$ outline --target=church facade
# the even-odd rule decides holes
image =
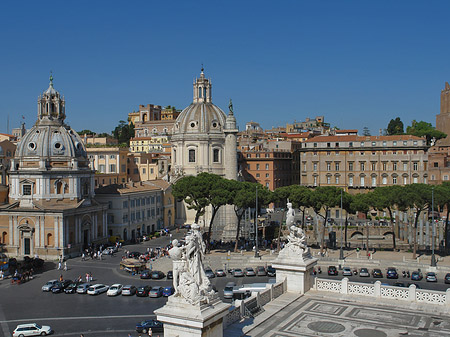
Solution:
[[[0,207],[0,239],[5,253],[11,257],[36,256],[43,258],[56,258],[63,256],[79,254],[83,248],[93,243],[105,241],[107,236],[106,205],[99,204],[94,198],[94,172],[90,166],[85,147],[79,135],[65,123],[65,101],[53,87],[53,80],[51,76],[49,88],[38,98],[38,118],[36,123],[20,140],[9,170],[9,203]]]
[[[238,130],[235,117],[231,105],[228,116],[222,109],[212,103],[212,87],[211,80],[206,78],[202,67],[200,77],[194,80],[193,87],[193,102],[180,113],[174,125],[171,141],[172,149],[171,178],[173,183],[182,176],[196,175],[202,172],[206,172],[218,175],[228,179],[237,179],[237,136]],[[214,220],[213,238],[233,238],[236,219],[232,206],[223,206]],[[177,208],[177,223],[193,223],[195,216],[194,212],[187,209],[184,204],[179,204]],[[200,222],[200,226],[207,226],[212,213],[208,209]]]

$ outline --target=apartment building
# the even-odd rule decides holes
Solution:
[[[91,167],[95,170],[95,174],[94,178],[95,182],[95,187],[112,184],[118,184],[127,182],[127,159],[128,149],[120,147],[111,146],[109,147],[87,147],[87,151],[88,157],[91,163]]]
[[[300,150],[301,175],[300,180],[302,185],[311,187],[320,186],[338,186],[350,189],[373,188],[378,186],[397,185],[404,185],[412,183],[428,183],[428,177],[428,147],[424,138],[409,135],[387,136],[369,136],[343,135],[341,136],[318,136],[304,142]]]

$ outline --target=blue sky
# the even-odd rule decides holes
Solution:
[[[256,121],[266,128],[321,115],[333,126],[362,130],[367,125],[373,134],[386,127],[391,118],[400,117],[406,125],[414,119],[427,121],[435,125],[435,115],[439,113],[440,91],[450,79],[450,40],[448,36],[448,17],[450,2],[444,1],[296,1],[65,1],[55,2],[21,1],[0,2],[0,132],[6,132],[6,121],[9,113],[10,128],[18,126],[23,114],[28,128],[36,121],[36,99],[48,86],[49,71],[53,71],[55,88],[66,97],[67,122],[76,130],[89,129],[98,132],[109,132],[141,104],[173,105],[182,109],[192,102],[192,79],[199,74],[202,62],[205,66],[205,75],[212,78],[214,103],[226,111],[229,98],[233,99],[235,113],[241,130],[247,121]]]

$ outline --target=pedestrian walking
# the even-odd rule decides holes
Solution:
[[[151,337],[152,337],[152,330],[150,327],[148,331],[148,336]]]
[[[56,269],[61,270],[62,269],[62,265],[60,260],[58,263],[58,268]]]
[[[85,261],[85,254],[83,251],[82,256],[82,261]]]
[[[68,270],[67,263],[68,262],[64,262],[64,271],[67,271]]]

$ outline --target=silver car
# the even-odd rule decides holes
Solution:
[[[263,266],[259,266],[256,268],[257,272],[257,276],[265,276],[267,275],[267,271],[266,270]]]
[[[227,299],[232,299],[233,297],[233,289],[236,285],[236,283],[234,282],[228,282],[225,287],[223,291],[224,298]]]
[[[43,286],[42,287],[42,291],[48,292],[52,290],[50,289],[58,283],[58,280],[51,280],[49,281]]]
[[[233,270],[233,276],[236,277],[242,277],[244,276],[244,272],[241,270],[243,269],[237,268]]]
[[[89,295],[97,295],[107,291],[109,288],[109,286],[102,284],[95,284],[88,288],[87,293]]]
[[[254,269],[250,267],[246,267],[244,272],[245,276],[256,276],[256,274],[254,270],[252,270]]]
[[[89,283],[84,283],[79,285],[78,286],[76,292],[79,294],[86,294],[89,287],[91,287],[91,284]]]
[[[352,271],[350,267],[344,267],[343,270],[342,274],[344,275],[342,276],[350,276],[354,275],[352,273]]]

